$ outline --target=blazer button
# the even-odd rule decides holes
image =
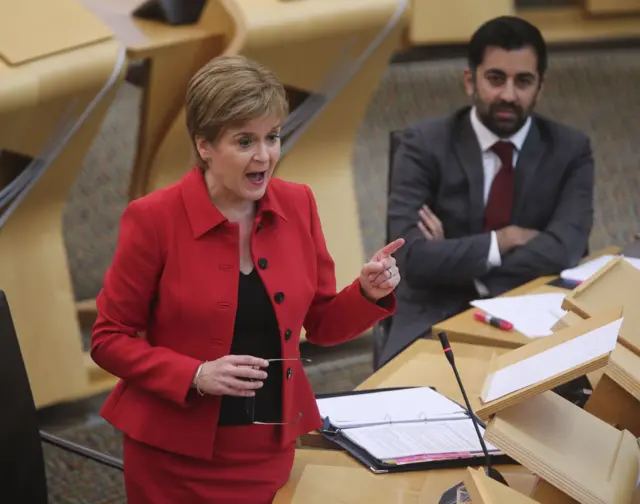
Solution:
[[[277,304],[281,304],[284,300],[285,297],[283,292],[276,292],[274,296],[274,299]]]
[[[289,329],[287,329],[284,334],[284,337],[286,341],[290,340],[290,339],[292,335],[292,331]]]
[[[261,230],[263,225],[261,221],[259,222],[258,223],[256,229],[257,232]]]
[[[268,262],[266,258],[260,258],[258,261],[258,266],[263,270],[267,268],[268,264]]]
[[[292,368],[288,368],[286,374],[286,378],[289,379],[291,378],[293,373]]]

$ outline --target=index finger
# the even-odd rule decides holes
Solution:
[[[374,260],[377,261],[381,260],[396,252],[398,249],[404,245],[405,241],[403,238],[400,238],[388,244],[378,251],[374,256]]]
[[[247,355],[230,355],[229,359],[234,365],[255,366],[264,367],[268,367],[269,363],[264,359],[259,358]]]

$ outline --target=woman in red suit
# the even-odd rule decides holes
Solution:
[[[395,311],[394,290],[400,279],[392,254],[403,242],[390,243],[364,265],[358,278],[337,294],[333,260],[327,250],[313,194],[308,187],[271,177],[280,154],[279,128],[288,111],[284,88],[271,72],[242,57],[220,57],[209,62],[190,81],[186,103],[187,125],[198,163],[181,181],[130,203],[123,214],[116,252],[97,300],[98,317],[93,330],[92,357],[98,365],[121,379],[101,409],[104,418],[124,433],[125,480],[128,504],[268,504],[290,476],[296,437],[321,426],[319,412],[299,356],[299,336],[304,327],[308,341],[320,345],[335,345],[358,335]]]

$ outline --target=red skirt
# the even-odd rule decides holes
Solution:
[[[128,504],[271,504],[277,492],[287,481],[292,468],[295,452],[294,441],[284,448],[280,446],[280,427],[267,425],[217,427],[213,457],[209,460],[197,459],[167,452],[133,440],[125,435],[123,444],[124,476]]]

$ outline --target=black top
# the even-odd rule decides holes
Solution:
[[[230,353],[236,355],[250,355],[266,359],[281,358],[280,330],[270,298],[255,268],[249,275],[240,273],[237,311],[235,321],[234,333]],[[218,425],[249,425],[252,421],[267,422],[281,422],[282,412],[282,362],[271,362],[266,371],[268,375],[261,388],[256,390],[256,395],[250,398],[223,395]]]

